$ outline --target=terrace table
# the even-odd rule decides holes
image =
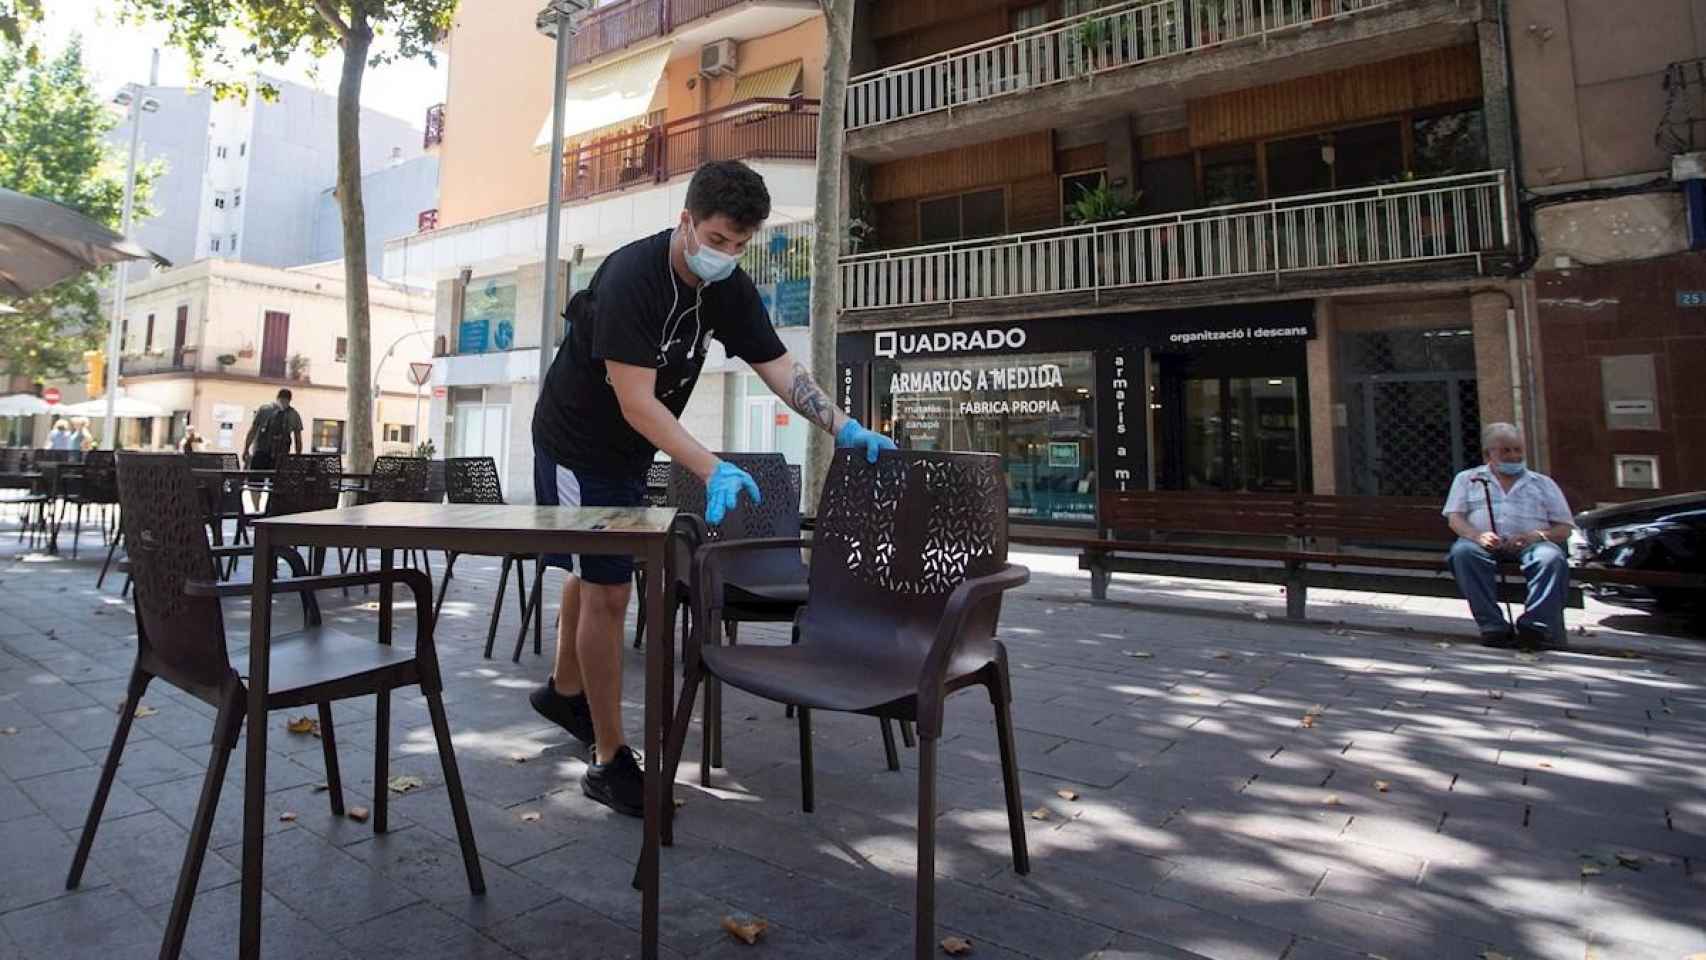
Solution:
[[[663,582],[672,582],[668,537],[676,511],[668,508],[539,507],[535,506],[382,502],[254,520],[254,556],[265,557],[278,547],[379,548],[382,570],[391,570],[396,549],[430,549],[492,555],[512,553],[628,554],[666,573]],[[674,802],[666,771],[664,738],[674,714],[670,616],[674,606],[664,604],[665,590],[648,591],[643,751],[646,780],[643,843],[635,884],[642,893],[641,957],[656,960],[659,946],[659,845],[668,842]],[[254,696],[248,702],[240,956],[246,960],[259,957],[268,723],[264,697]],[[257,563],[253,579],[249,670],[250,689],[268,689],[273,563]],[[391,628],[393,587],[388,583],[380,586],[381,636]],[[375,789],[385,789],[383,770],[375,778]],[[430,616],[430,598],[421,598],[426,607],[416,614]],[[528,709],[518,694],[517,709],[524,714]]]

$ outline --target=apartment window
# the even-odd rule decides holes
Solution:
[[[1415,118],[1412,122],[1413,158],[1411,168],[1418,177],[1431,177],[1487,170],[1489,162],[1482,110],[1477,108],[1431,116]]]
[[[214,209],[224,209],[226,206],[226,198],[223,192],[215,195],[213,202]]]
[[[229,235],[229,248],[231,252],[236,253],[238,245],[238,234],[234,232]]]
[[[334,355],[335,362],[346,362],[348,342],[346,337],[336,337]]]
[[[1012,29],[1016,32],[1039,26],[1047,22],[1049,18],[1049,5],[1045,3],[1039,3],[1014,10],[1012,14]]]
[[[1305,136],[1270,142],[1266,145],[1266,156],[1269,197],[1281,197],[1330,190],[1333,186],[1333,164],[1328,161],[1328,157],[1337,157],[1339,152],[1329,136],[1311,134]]]
[[[1140,194],[1140,212],[1144,214],[1170,213],[1190,209],[1197,205],[1197,190],[1194,161],[1190,154],[1153,160],[1143,163],[1139,170]]]
[[[143,352],[151,351],[154,334],[155,324],[155,315],[151,313],[146,316],[145,329],[145,335],[143,347]]]
[[[1397,181],[1405,170],[1400,125],[1396,120],[1335,131],[1332,135],[1334,150],[1334,180],[1336,188],[1342,189]]]
[[[215,154],[216,158],[224,159],[228,157],[227,147],[222,145],[215,147]]]
[[[217,253],[221,251],[221,238],[216,236],[211,238],[210,239],[210,252]]]
[[[919,201],[919,223],[920,243],[933,243],[1000,235],[1006,231],[1005,190],[999,188]]]
[[[232,207],[237,208],[241,207],[242,199],[242,192],[240,187],[233,190],[232,203]]]
[[[1202,152],[1203,202],[1210,206],[1247,202],[1259,199],[1259,182],[1254,145],[1245,145]]]
[[[313,419],[312,424],[312,434],[311,439],[312,451],[318,453],[344,453],[344,421],[327,419]]]
[[[238,152],[240,157],[246,155],[246,141],[240,143]]]
[[[1073,206],[1087,195],[1106,186],[1107,177],[1106,168],[1061,176],[1061,206],[1063,223],[1073,222],[1072,211]]]
[[[414,442],[414,426],[405,424],[384,424],[383,431],[384,442],[410,444]]]

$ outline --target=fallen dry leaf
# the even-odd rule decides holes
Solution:
[[[1067,788],[1061,788],[1056,791],[1056,795],[1061,798],[1068,801],[1076,801],[1079,797],[1078,791]]]
[[[0,735],[7,736],[16,736],[19,732],[18,727],[6,727],[0,728]]]
[[[1502,700],[1504,696],[1503,691],[1497,690],[1489,690],[1488,693],[1489,698],[1496,700]]]
[[[1512,960],[1509,956],[1495,950],[1487,949],[1480,952],[1479,957],[1483,960]]]
[[[329,784],[322,782],[311,784],[311,791],[315,793],[324,792],[329,790]]]
[[[388,788],[394,793],[403,794],[423,786],[423,782],[419,777],[400,775],[389,779],[387,783]]]
[[[1233,658],[1231,653],[1224,652],[1213,654],[1213,659],[1222,660],[1230,660]]]
[[[1301,726],[1307,728],[1311,728],[1315,725],[1316,716],[1313,714],[1306,714],[1301,719]]]
[[[1614,855],[1619,865],[1628,869],[1637,870],[1642,869],[1642,862],[1640,857],[1633,855],[1619,852]]]
[[[972,942],[957,936],[949,936],[942,939],[941,943],[942,951],[951,956],[962,956],[971,953],[973,948]]]
[[[142,704],[138,704],[133,715],[137,718],[143,718],[152,716],[158,713],[158,709]]]
[[[1122,650],[1122,655],[1130,658],[1139,659],[1149,659],[1153,657],[1153,654],[1146,651],[1128,650]]]
[[[1384,793],[1389,792],[1391,785],[1389,781],[1383,780],[1375,780],[1374,785],[1377,791]]]
[[[1030,812],[1030,817],[1035,820],[1044,821],[1051,819],[1053,813],[1045,806],[1036,809]]]
[[[370,812],[369,808],[362,806],[350,806],[347,811],[348,818],[357,822],[365,822],[369,819]]]
[[[1538,767],[1543,768],[1550,768],[1554,765],[1548,761],[1539,761],[1537,764]]]
[[[1338,794],[1330,794],[1324,799],[1323,804],[1331,806],[1338,806],[1342,804],[1342,800]]]
[[[280,814],[278,819],[282,822],[293,822],[297,820],[297,813],[287,811]]]
[[[514,763],[521,764],[528,762],[530,758],[528,754],[516,752],[508,755],[508,759]]]
[[[1438,648],[1443,649],[1451,649],[1451,643],[1443,641],[1436,641],[1434,645]]]
[[[749,945],[755,944],[767,932],[768,922],[762,919],[744,915],[739,916],[723,916],[721,924],[722,929],[734,937]]]
[[[1586,877],[1601,875],[1602,870],[1599,866],[1592,864],[1583,864],[1580,869],[1580,875]]]
[[[289,733],[300,735],[319,734],[317,719],[305,716],[291,718],[287,723],[286,728]]]
[[[523,822],[531,823],[538,822],[541,818],[541,814],[536,811],[528,811],[520,814],[519,819]]]
[[[1253,615],[1255,620],[1261,621],[1265,621],[1269,619],[1269,614],[1262,612],[1258,612]]]
[[[686,800],[679,798],[675,798],[673,801],[673,805],[675,809],[682,809],[686,804]]]

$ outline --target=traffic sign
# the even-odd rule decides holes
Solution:
[[[429,362],[409,362],[409,375],[410,384],[419,386],[427,383],[432,373],[433,364]]]
[[[56,387],[48,387],[43,390],[42,399],[49,404],[58,404],[62,398],[61,391]]]
[[[433,397],[440,399],[447,397],[447,388],[442,386],[436,386],[433,390]]]

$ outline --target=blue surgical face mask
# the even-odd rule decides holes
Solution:
[[[1512,462],[1506,462],[1500,461],[1496,466],[1498,472],[1506,476],[1517,477],[1525,473],[1527,469],[1526,463],[1522,461]]]
[[[684,256],[689,269],[705,283],[715,283],[728,278],[737,266],[739,258],[705,244],[699,243],[690,224],[683,224],[688,240],[684,241]],[[697,245],[697,250],[690,249],[689,244]]]

